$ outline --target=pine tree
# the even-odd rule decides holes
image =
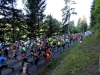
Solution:
[[[23,19],[22,10],[17,9],[16,5],[17,7],[17,0],[0,0],[0,16],[3,18],[0,18],[4,20],[3,21],[2,23],[8,23],[11,24],[11,28],[14,30],[10,31],[12,35],[13,42],[15,42],[15,36],[16,38],[15,34],[16,30],[15,32],[16,28],[15,30],[16,23],[17,21],[21,21]],[[5,28],[7,28],[6,25]],[[6,31],[5,33],[7,33]],[[4,24],[4,25],[5,25],[6,24]]]
[[[95,24],[95,19],[94,21],[95,18],[93,14],[93,11],[95,6],[94,3],[95,5],[95,0],[93,0],[93,2],[91,8],[91,14],[90,21],[91,19],[90,25],[92,28]]]
[[[43,13],[45,9],[46,5],[45,0],[27,0],[26,6],[27,8],[26,9],[27,13],[27,17],[28,23],[27,22],[28,26],[28,31],[30,32],[29,35],[30,37],[34,36],[35,37],[38,32],[38,36],[41,36],[39,34],[40,28],[40,24],[39,24],[43,19],[45,15]]]
[[[80,29],[81,23],[81,18],[79,18],[77,24],[78,29]]]

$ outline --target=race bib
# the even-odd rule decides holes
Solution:
[[[46,55],[49,56],[49,54]]]

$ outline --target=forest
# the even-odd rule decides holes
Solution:
[[[94,0],[93,4],[91,8],[91,24],[89,25],[88,26],[86,18],[84,15],[83,18],[79,18],[78,23],[77,21],[77,25],[75,25],[74,21],[71,21],[67,24],[62,24],[64,23],[57,20],[57,19],[52,16],[52,14],[46,15],[45,16],[44,12],[46,8],[46,4],[47,6],[46,0],[22,0],[22,2],[24,6],[24,8],[22,9],[18,9],[17,7],[18,3],[17,5],[17,0],[1,0],[0,3],[0,41],[9,41],[14,42],[16,40],[25,40],[27,38],[45,37],[52,37],[52,36],[68,34],[68,30],[71,34],[76,33],[85,32],[90,29],[100,29],[99,22],[100,17],[99,17],[100,15],[98,9],[99,11],[100,5],[99,6],[100,2],[99,0]],[[62,13],[66,10],[69,10],[67,9],[65,9],[66,5],[64,8],[63,10],[62,8]],[[68,15],[63,17],[65,17],[67,19],[69,15],[67,14],[69,13],[65,13]],[[74,11],[72,14],[76,14]],[[74,9],[75,8],[71,8],[69,9]],[[63,19],[61,20],[65,20],[65,21],[67,20]],[[26,13],[22,12],[25,11]],[[66,11],[68,12],[70,11]],[[63,13],[62,17],[63,15],[64,15]]]

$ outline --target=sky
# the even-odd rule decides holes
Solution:
[[[78,4],[72,4],[71,7],[73,8],[74,7],[75,8],[75,12],[77,12],[77,15],[71,15],[70,21],[74,20],[76,25],[78,20],[78,19],[83,17],[84,15],[86,17],[88,25],[90,22],[90,10],[92,3],[93,0],[76,0],[74,1]],[[46,5],[46,10],[43,12],[47,15],[51,14],[54,18],[55,18],[61,22],[62,22],[62,13],[61,9],[64,8],[65,5],[64,0],[46,0],[47,6]],[[21,0],[18,0],[18,8],[22,8],[21,4],[22,4]]]
[[[76,18],[76,21],[80,18],[78,17],[83,18],[83,16],[85,16],[87,20],[88,25],[90,22],[90,18],[91,12],[90,14],[91,8],[91,7],[93,0],[76,0],[76,1],[77,4],[72,6],[75,6],[75,10],[78,14],[76,16],[74,15],[73,17],[73,14],[71,19],[75,20]]]
[[[74,20],[76,25],[78,20],[78,19],[83,17],[84,15],[86,17],[88,25],[90,22],[90,11],[91,5],[93,0],[76,0],[74,1],[78,4],[72,4],[71,7],[73,8],[74,7],[75,8],[75,12],[77,12],[77,15],[71,15],[70,21]],[[45,14],[48,14],[46,15],[50,14],[55,18],[59,20],[60,21],[62,21],[62,13],[61,9],[65,6],[64,0],[47,0],[47,6],[45,12]]]

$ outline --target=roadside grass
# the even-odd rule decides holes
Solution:
[[[70,47],[70,48],[60,55],[55,59],[51,62],[49,63],[49,67],[48,65],[40,70],[40,71],[35,74],[36,75],[98,75],[98,68],[99,64],[98,66],[99,58],[100,42],[100,36],[99,38],[98,33],[96,33],[94,34],[89,36],[83,39],[83,42],[80,44],[79,42]]]

